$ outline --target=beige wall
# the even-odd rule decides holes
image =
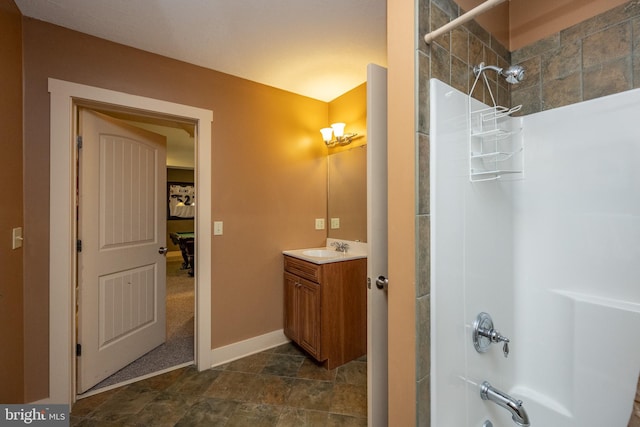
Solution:
[[[346,124],[345,128],[345,132],[350,133],[357,133],[360,137],[354,140],[350,145],[342,147],[333,147],[328,150],[329,154],[362,145],[367,144],[366,99],[366,83],[364,83],[336,98],[329,103],[328,114],[328,121],[327,126],[336,122],[342,122]]]
[[[2,341],[0,348],[0,403],[22,403],[24,398],[23,373],[24,366],[23,359],[24,354],[22,329],[23,319],[23,278],[22,269],[23,249],[11,250],[12,228],[22,226],[23,207],[22,176],[22,77],[21,16],[15,4],[11,1],[0,1],[0,26],[2,36],[0,38],[0,92],[2,99],[0,103],[0,129],[2,129],[2,144],[3,165],[0,169],[0,181],[5,189],[0,210],[0,334]]]
[[[412,1],[400,0],[388,0],[387,12],[388,92],[388,228],[389,239],[388,252],[389,287],[388,298],[389,334],[388,338],[389,356],[389,426],[411,426],[416,424],[416,365],[415,344],[416,316],[415,311],[416,299],[415,285],[415,186],[416,182],[415,159],[415,146],[416,130],[414,121],[417,96],[416,92],[415,57],[416,34],[413,25],[415,21],[415,6]]]
[[[26,379],[29,401],[47,396],[48,361],[45,356],[48,351],[48,302],[49,106],[47,81],[50,77],[213,110],[212,141],[203,142],[212,144],[212,219],[224,221],[224,235],[212,238],[212,260],[200,260],[212,264],[212,347],[216,348],[282,328],[282,250],[321,245],[325,239],[325,231],[314,230],[314,218],[324,217],[326,210],[326,150],[318,131],[328,120],[328,104],[224,74],[126,47],[38,21],[24,18],[23,23],[24,34],[25,102],[25,222],[31,242],[25,256],[25,285],[28,289],[25,305],[25,336],[29,336]]]

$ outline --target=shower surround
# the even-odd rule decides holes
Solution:
[[[430,103],[429,78],[437,78],[464,92],[468,91],[472,82],[471,68],[483,61],[501,66],[520,64],[527,69],[527,78],[509,93],[507,83],[497,87],[498,103],[502,105],[524,104],[520,114],[526,115],[640,87],[640,2],[632,0],[511,53],[473,20],[435,41],[429,47],[421,41],[424,34],[459,16],[464,11],[452,0],[418,0],[419,22],[417,33],[416,56],[419,70],[416,83],[418,116],[416,135],[417,178],[418,192],[416,210],[417,236],[416,259],[417,266],[416,295],[417,423],[421,426],[430,427],[431,396],[430,358],[431,338],[429,333],[430,317],[430,232],[431,210],[429,203],[429,151],[431,131],[429,120]],[[637,413],[629,426],[640,427],[640,396]]]
[[[640,102],[640,90],[634,90],[531,115],[511,119],[524,147],[524,176],[474,183],[469,180],[468,96],[436,80],[431,80],[431,247],[432,262],[431,281],[432,396],[431,425],[481,426],[486,419],[500,426],[512,425],[510,413],[480,399],[480,385],[484,380],[522,401],[533,426],[571,427],[605,425],[626,426],[632,410],[640,364],[640,288],[636,285],[640,272],[640,198],[635,196],[640,186],[640,127],[634,122]],[[473,348],[471,326],[479,312],[491,313],[496,329],[511,339],[509,358],[504,357],[498,345],[481,355]]]

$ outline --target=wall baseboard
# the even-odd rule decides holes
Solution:
[[[290,341],[284,334],[282,329],[242,341],[211,350],[211,357],[212,367],[222,365],[233,361],[289,342]]]

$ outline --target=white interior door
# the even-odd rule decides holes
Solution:
[[[165,299],[166,267],[164,254],[159,249],[166,246],[166,137],[131,126],[94,111],[79,109],[79,130],[83,140],[79,155],[79,189],[78,236],[82,247],[78,255],[78,342],[81,346],[81,355],[78,359],[77,382],[78,393],[82,393],[120,369],[164,342],[166,333],[165,320]]]
[[[388,360],[387,291],[377,287],[376,282],[379,277],[388,277],[387,238],[387,69],[370,63],[367,69],[367,205],[367,239],[369,247],[368,272],[370,287],[368,291],[368,325],[367,329],[368,361],[368,425],[375,427],[388,426]]]

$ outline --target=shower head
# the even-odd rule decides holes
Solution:
[[[514,65],[516,66],[511,66],[505,70],[501,70],[499,74],[505,77],[506,81],[511,84],[515,84],[520,82],[524,79],[525,71],[523,67],[519,65]]]
[[[508,83],[512,84],[516,84],[520,82],[524,79],[525,71],[523,67],[519,65],[511,66],[506,69],[500,68],[496,66],[486,65],[482,63],[476,66],[475,66],[473,70],[476,77],[481,73],[487,70],[491,70],[495,71],[500,75],[505,78]]]

